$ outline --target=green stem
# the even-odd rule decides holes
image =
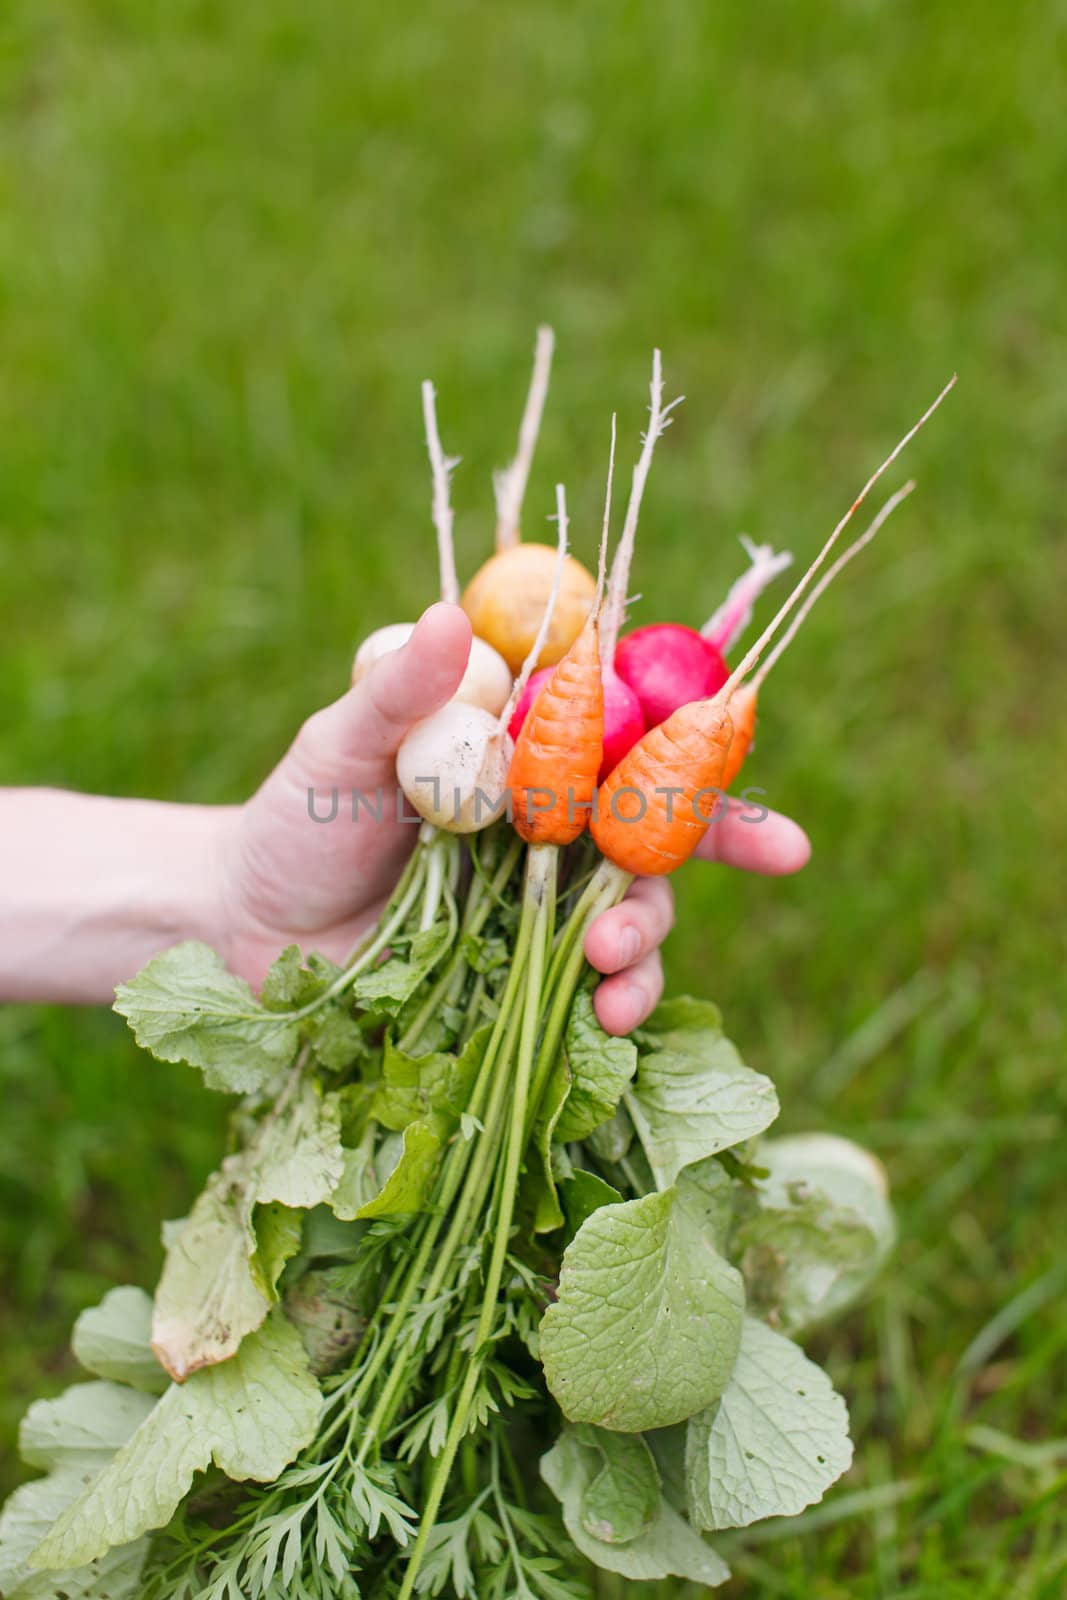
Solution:
[[[493,1075],[492,1091],[484,1119],[484,1129],[470,1145],[458,1138],[451,1147],[440,1190],[410,1273],[400,1305],[383,1342],[361,1388],[373,1382],[385,1358],[392,1352],[408,1310],[420,1288],[423,1303],[430,1303],[443,1289],[468,1228],[468,1219],[484,1206],[485,1171],[498,1147],[499,1124],[506,1099],[509,1075],[502,1070]],[[387,1426],[404,1393],[414,1352],[403,1347],[368,1420],[365,1445],[361,1446],[360,1461],[366,1457],[381,1429]],[[498,1052],[491,1049],[503,1020],[508,1030],[502,1055],[504,1063],[510,1062],[520,1017],[506,991],[506,1008],[503,1003],[469,1106],[473,1108],[480,1084],[489,1079]],[[427,1271],[444,1222],[451,1210],[448,1232],[439,1249],[429,1279],[423,1285],[422,1276]],[[521,924],[512,975],[525,966],[523,932]],[[481,1119],[484,1095],[473,1114]]]
[[[530,1133],[557,1057],[574,996],[585,968],[584,939],[587,928],[596,916],[621,900],[633,877],[606,861],[601,864],[571,916],[553,956],[546,984],[550,1002],[529,1096],[530,1111],[527,1121],[527,1138]]]
[[[465,1435],[471,1407],[486,1357],[486,1346],[491,1334],[507,1258],[521,1163],[526,1143],[526,1111],[540,1023],[548,938],[551,931],[558,852],[555,847],[530,847],[521,929],[528,927],[533,913],[519,1049],[514,1078],[499,1206],[474,1347],[468,1369],[454,1409],[443,1451],[435,1464],[419,1528],[397,1600],[410,1600],[458,1450]]]
[[[521,841],[517,837],[509,847],[491,881],[479,874],[471,885],[459,931],[460,942],[465,936],[476,936],[481,930],[514,872],[522,847]],[[466,957],[461,948],[457,948],[400,1041],[399,1048],[410,1054],[428,1023],[437,1013],[442,1003],[450,997],[457,976],[462,977],[466,968]]]
[[[496,1151],[495,1118],[491,1111],[485,1118],[485,1130],[471,1142],[455,1138],[448,1152],[439,1192],[434,1197],[434,1212],[425,1218],[421,1240],[400,1297],[381,1342],[352,1399],[353,1410],[365,1399],[405,1328],[410,1309],[419,1292],[424,1303],[432,1301],[442,1289],[465,1231],[467,1217],[483,1186],[482,1175],[488,1155]],[[534,914],[524,909],[505,993],[477,1077],[467,1109],[481,1120],[488,1089],[492,1083],[491,1108],[502,1101],[507,1085],[506,1073],[493,1073],[497,1055],[510,1033],[533,930]],[[380,1431],[401,1395],[410,1370],[410,1355],[405,1353],[396,1361],[367,1421],[358,1457],[360,1464],[375,1446]],[[462,1185],[463,1192],[427,1283],[422,1284],[443,1225]]]
[[[382,953],[404,927],[422,889],[426,868],[427,847],[421,841],[409,866],[414,869],[402,895],[399,899],[394,896],[392,913],[388,909],[369,943],[364,944],[347,967],[321,995],[298,1010],[283,1014],[287,1021],[300,1020],[316,1011],[343,992],[346,987]]]

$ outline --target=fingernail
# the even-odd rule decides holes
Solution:
[[[637,930],[632,927],[627,927],[621,932],[618,943],[618,960],[621,968],[633,964],[639,956],[641,951],[641,938]]]

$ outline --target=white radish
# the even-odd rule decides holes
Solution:
[[[479,706],[453,700],[409,730],[397,753],[397,776],[404,793],[421,817],[446,831],[460,833],[479,831],[501,814],[513,746],[510,735],[500,731],[498,717]]]
[[[354,658],[351,677],[352,686],[358,683],[381,657],[402,647],[408,641],[416,624],[406,622],[384,625],[373,632],[359,645]]]

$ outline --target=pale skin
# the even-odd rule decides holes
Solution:
[[[381,911],[418,829],[395,818],[395,753],[408,727],[449,700],[464,672],[471,637],[469,621],[458,607],[439,603],[425,612],[408,644],[383,658],[357,686],[307,720],[283,759],[247,803],[237,807],[177,805],[32,789],[0,790],[0,1000],[110,1004],[115,987],[165,947],[184,939],[204,939],[218,950],[230,968],[257,987],[275,956],[290,942],[341,962]],[[586,956],[604,977],[596,992],[596,1010],[604,1029],[619,1035],[636,1028],[656,1005],[662,989],[660,947],[673,923],[673,895],[667,879],[636,881],[623,902],[600,916],[586,934]],[[701,858],[773,876],[798,871],[811,852],[803,829],[772,811],[757,826],[742,806],[733,806],[704,836]],[[349,794],[371,795],[384,790],[382,821],[350,820]],[[336,821],[316,824],[308,816],[308,790],[314,790],[326,812],[335,787],[343,798]]]

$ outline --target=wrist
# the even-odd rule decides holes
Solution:
[[[0,993],[4,998],[72,1003],[109,1003],[116,987],[162,950],[185,939],[225,942],[223,862],[236,808],[181,805],[83,795],[40,789],[4,792],[0,799],[0,863],[4,866],[5,908],[12,936],[0,952]]]

